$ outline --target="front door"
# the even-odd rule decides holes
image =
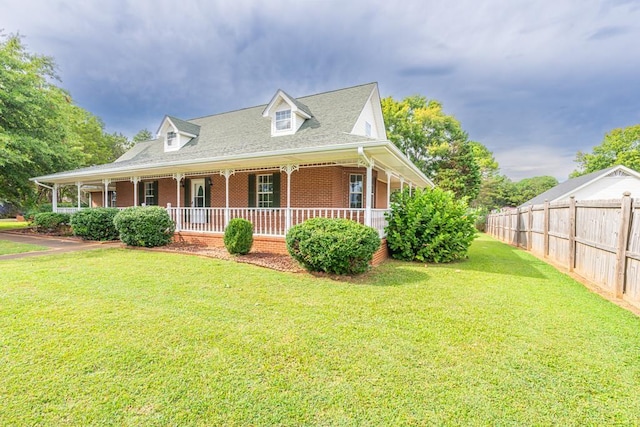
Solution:
[[[206,215],[204,209],[197,209],[198,208],[205,208],[205,183],[204,179],[195,179],[191,181],[191,206],[196,209],[193,209],[192,216],[192,222],[199,223],[204,223]]]

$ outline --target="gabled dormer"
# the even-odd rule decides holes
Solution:
[[[377,84],[376,83],[368,99],[360,113],[356,122],[351,131],[352,134],[363,136],[374,139],[386,139],[386,132],[384,124],[384,120],[381,107],[381,102]]]
[[[157,132],[157,137],[164,142],[164,151],[167,152],[177,151],[194,138],[198,137],[200,130],[200,126],[194,124],[171,116],[165,116]]]
[[[263,117],[271,119],[271,136],[292,135],[301,127],[305,120],[309,119],[313,116],[308,107],[295,99],[282,90],[278,90],[263,112]]]

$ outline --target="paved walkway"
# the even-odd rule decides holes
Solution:
[[[101,242],[85,241],[61,237],[51,236],[26,234],[8,231],[0,231],[0,240],[13,241],[11,242],[37,245],[50,248],[46,250],[29,252],[14,254],[0,255],[0,261],[14,259],[78,251],[102,248],[119,247],[123,244],[120,242]]]

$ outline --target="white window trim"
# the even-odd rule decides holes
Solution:
[[[290,132],[293,128],[293,115],[291,109],[284,110],[276,111],[274,121],[275,131],[279,133],[284,132]],[[288,127],[279,128],[279,124],[288,122]],[[285,117],[278,118],[279,115],[285,115]]]
[[[167,134],[167,146],[171,147],[172,146],[174,141],[177,139],[177,135],[176,132],[172,131],[168,131]]]
[[[272,208],[274,203],[273,174],[262,174],[256,176],[256,207],[261,208]],[[271,191],[261,191],[261,184],[270,184],[271,188]],[[261,195],[270,195],[266,201],[261,199]],[[268,180],[261,182],[265,177]]]
[[[360,209],[364,207],[364,178],[363,174],[349,174],[349,209]],[[355,176],[359,177],[361,191],[358,192],[352,191],[352,177],[356,177]],[[352,206],[352,194],[360,194],[360,206],[356,207]]]
[[[151,202],[153,202],[155,198],[154,189],[154,182],[152,181],[148,181],[144,182],[144,203],[147,207],[153,205],[149,203],[147,199],[151,198]]]

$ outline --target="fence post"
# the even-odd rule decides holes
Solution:
[[[549,226],[550,222],[549,215],[549,201],[545,199],[544,206],[544,223],[543,236],[544,240],[543,247],[543,256],[548,258],[549,252]]]
[[[516,210],[516,214],[515,233],[515,246],[519,248],[520,238],[520,210],[519,206]],[[510,222],[513,223],[513,221]]]
[[[622,298],[625,290],[626,266],[626,254],[629,236],[632,207],[632,200],[630,196],[630,192],[624,192],[621,204],[621,215],[616,256],[615,273],[615,293],[617,298]]]
[[[533,219],[533,215],[532,208],[533,210],[533,205],[529,205],[528,212],[528,221],[527,228],[528,226],[527,235],[527,250],[530,251],[532,250],[532,235]]]
[[[575,235],[576,225],[576,205],[575,196],[570,196],[569,213],[569,264],[568,268],[569,272],[573,272],[575,267],[576,249]]]

